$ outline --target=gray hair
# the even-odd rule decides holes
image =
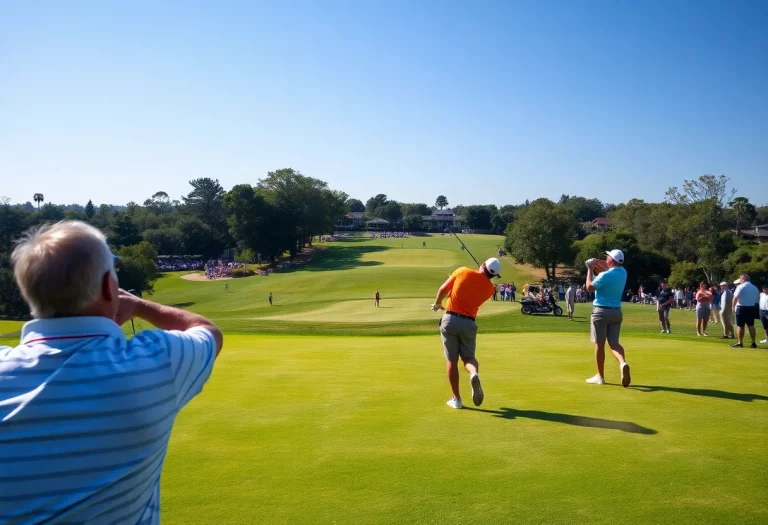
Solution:
[[[102,232],[86,223],[78,221],[63,221],[30,230],[19,240],[12,254],[15,278],[23,296],[29,305],[34,318],[66,317],[76,315],[95,301],[100,294],[105,273],[109,271],[116,280],[115,259]]]
[[[742,280],[749,282],[751,280],[749,275],[747,274],[741,274],[740,277],[740,279],[744,279]]]

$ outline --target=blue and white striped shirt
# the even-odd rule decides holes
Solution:
[[[159,523],[159,480],[173,423],[180,409],[200,392],[211,373],[216,353],[216,341],[208,329],[196,328],[185,332],[154,330],[141,332],[128,341],[114,321],[99,316],[33,320],[23,327],[21,345],[15,348],[0,347],[0,524],[72,523]]]

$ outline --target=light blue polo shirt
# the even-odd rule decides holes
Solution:
[[[143,331],[128,341],[118,325],[101,316],[34,320],[24,325],[20,346],[0,348],[0,523],[159,523],[159,480],[174,420],[179,410],[201,390],[211,373],[216,353],[216,341],[208,329],[196,328],[185,332],[155,330]]]
[[[620,308],[622,295],[626,284],[627,276],[626,270],[620,266],[616,266],[598,274],[592,283],[596,291],[593,306],[601,307]]]

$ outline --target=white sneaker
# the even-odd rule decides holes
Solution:
[[[480,381],[479,376],[476,374],[471,377],[470,381],[472,389],[472,400],[475,406],[480,406],[484,399],[484,395]]]
[[[768,343],[768,338],[762,340],[761,339],[760,344],[764,344]]]
[[[664,329],[662,329],[660,333],[664,334],[665,332],[666,334],[666,330]]]
[[[668,334],[671,334],[671,332],[672,334],[671,329],[669,329],[665,332]]]
[[[596,374],[596,375],[586,380],[586,383],[600,385],[605,384],[605,381],[603,377],[598,374]]]
[[[451,398],[453,399],[448,400],[446,404],[450,407],[456,409],[462,409],[463,407],[462,402],[460,398]]]
[[[620,364],[621,382],[623,387],[627,387],[631,384],[630,366],[625,362]]]

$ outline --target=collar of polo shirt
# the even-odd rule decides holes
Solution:
[[[126,339],[122,329],[113,321],[105,317],[66,317],[64,318],[55,318],[37,319],[27,322],[23,327],[21,335],[21,344],[28,344],[47,340],[98,337],[113,337]]]

